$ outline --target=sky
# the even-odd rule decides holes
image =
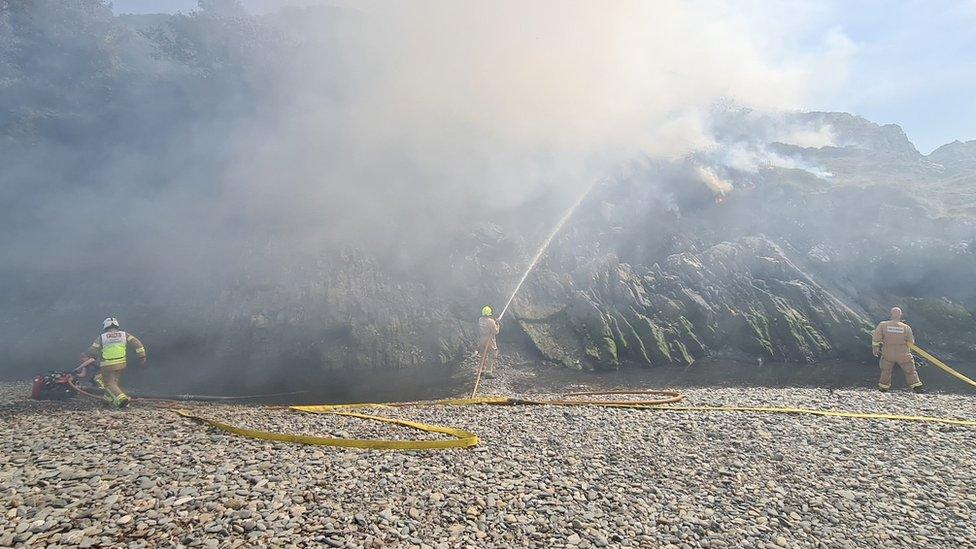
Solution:
[[[810,89],[800,109],[853,112],[880,124],[895,123],[901,126],[923,154],[954,140],[976,140],[976,31],[976,0],[885,1],[881,0],[837,1],[832,0],[779,2],[756,0],[704,0],[692,2],[722,13],[730,19],[738,19],[774,65],[809,74]],[[371,0],[244,0],[244,4],[254,13],[264,13],[288,5],[336,5],[356,7],[369,11],[385,9],[383,2]],[[196,0],[113,0],[115,13],[189,12],[196,7]]]

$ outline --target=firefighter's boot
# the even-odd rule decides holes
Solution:
[[[102,399],[107,403],[111,405],[116,405],[116,398],[109,389],[106,384],[102,373],[99,373],[92,378],[92,381],[101,389],[102,393]]]

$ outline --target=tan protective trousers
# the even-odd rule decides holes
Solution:
[[[487,357],[485,360],[484,372],[491,374],[494,372],[494,367],[499,355],[499,351],[497,345],[496,338],[493,336],[479,341],[477,351],[480,356],[485,351],[487,345]]]
[[[879,383],[880,389],[890,389],[892,381],[893,368],[896,364],[900,367],[905,377],[906,383],[911,389],[922,385],[912,355],[907,356],[897,357],[896,360],[889,360],[884,357],[880,359],[879,364],[881,372]]]
[[[107,367],[103,367],[100,375],[104,384],[104,388],[114,399],[124,394],[124,393],[119,384],[125,365],[113,367],[111,369],[107,369]]]

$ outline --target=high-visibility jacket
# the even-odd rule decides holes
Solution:
[[[119,369],[126,367],[127,347],[131,345],[139,358],[146,358],[145,348],[141,341],[133,335],[121,330],[108,330],[100,335],[92,344],[87,354],[91,357],[99,359],[101,368],[110,370]]]

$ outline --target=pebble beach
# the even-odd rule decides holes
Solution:
[[[460,428],[476,433],[482,442],[474,448],[431,451],[355,450],[252,440],[207,427],[143,400],[116,411],[84,397],[59,402],[30,400],[26,383],[0,384],[0,546],[27,547],[603,547],[976,547],[976,428],[943,424],[731,412],[682,412],[578,406],[423,406],[381,410],[380,415]],[[976,419],[976,399],[963,395],[784,388],[683,388],[686,405],[797,406]],[[180,405],[196,414],[244,427],[279,432],[355,438],[434,438],[438,436],[378,422],[257,405],[186,403]],[[506,391],[505,379],[486,380],[486,393]]]

